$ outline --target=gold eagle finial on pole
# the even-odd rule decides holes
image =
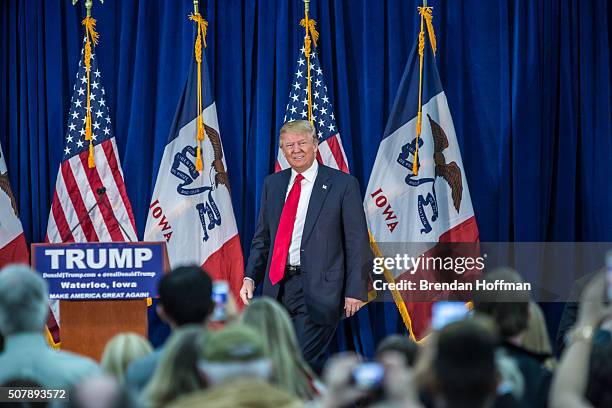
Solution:
[[[91,10],[93,6],[93,0],[84,0],[87,13],[87,17],[91,17]],[[77,0],[72,0],[72,4],[75,5],[79,1]],[[104,0],[100,0],[100,3],[103,4],[104,2]]]

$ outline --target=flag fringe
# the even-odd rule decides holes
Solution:
[[[401,297],[401,295],[398,290],[392,289],[390,291],[400,314],[404,323],[409,333],[411,339],[419,345],[424,339],[418,340],[415,335],[413,329],[412,321],[409,314],[404,301]],[[379,257],[383,256],[370,230],[368,228],[368,232],[370,240],[370,244],[375,256]],[[384,268],[384,275],[387,280],[390,284],[394,284],[395,280],[390,272],[387,268]]]
[[[51,333],[48,327],[49,326],[45,326],[45,337],[49,346],[53,348],[54,349],[59,350],[61,347],[61,342],[55,342]]]

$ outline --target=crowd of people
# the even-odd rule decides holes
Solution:
[[[573,326],[564,338],[562,355],[556,360],[537,304],[531,301],[529,292],[474,294],[472,310],[464,316],[435,329],[418,345],[408,335],[394,334],[381,341],[372,360],[350,352],[331,355],[320,375],[305,362],[288,312],[276,300],[266,297],[254,298],[241,313],[229,305],[226,322],[211,324],[210,317],[214,307],[211,278],[198,266],[179,267],[160,280],[157,313],[171,328],[171,335],[161,347],[154,351],[148,340],[133,333],[120,333],[108,342],[99,363],[82,356],[52,349],[46,342],[44,330],[48,312],[48,293],[45,281],[27,266],[13,265],[0,270],[0,331],[2,338],[0,357],[0,386],[58,388],[70,390],[66,406],[100,408],[111,407],[320,407],[331,408],[371,406],[384,407],[484,408],[495,407],[612,407],[612,345],[609,332],[612,308],[605,299],[605,280],[603,274],[595,274],[584,286]],[[519,282],[521,275],[510,269],[499,269],[485,275],[485,279]],[[22,402],[14,402],[12,406],[29,406]]]

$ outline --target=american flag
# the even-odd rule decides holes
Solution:
[[[72,96],[62,160],[59,169],[48,223],[46,241],[50,243],[75,242],[94,242],[133,241],[137,239],[134,218],[131,206],[126,190],[105,93],[94,49],[92,51],[90,73],[90,105],[92,121],[92,136],[95,167],[88,168],[89,141],[85,140],[85,128],[87,104],[87,73],[84,61],[84,48],[83,48]],[[52,327],[59,324],[58,304],[51,304],[52,313],[48,327],[57,343],[57,327]]]
[[[319,143],[317,155],[318,160],[325,165],[349,173],[348,163],[334,115],[332,104],[328,96],[328,92],[315,48],[313,47],[310,58],[311,87],[312,99],[312,119],[318,135]],[[298,58],[289,96],[284,122],[295,120],[308,120],[308,99],[307,60],[304,47],[302,47]],[[277,156],[276,171],[289,167],[289,166],[280,149]]]

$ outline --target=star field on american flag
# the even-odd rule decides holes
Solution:
[[[338,130],[335,119],[331,102],[329,98],[322,71],[317,57],[316,50],[313,50],[310,57],[311,69],[312,109],[313,120],[320,143],[337,134]],[[296,70],[293,75],[290,94],[284,121],[299,120],[308,120],[307,67],[307,61],[304,47],[302,47],[300,56],[297,62]]]
[[[85,140],[85,126],[87,103],[87,76],[86,69],[83,59],[83,50],[81,50],[81,57],[75,83],[73,89],[70,112],[67,121],[67,131],[65,139],[63,161],[88,149],[90,142]],[[105,90],[101,83],[101,77],[94,51],[92,51],[90,81],[91,79],[90,94],[90,102],[92,122],[92,140],[94,145],[98,145],[103,141],[109,139],[113,136],[110,116],[105,97]]]
[[[311,53],[310,63],[313,124],[319,141],[317,156],[319,162],[330,167],[349,173],[348,163],[334,115],[332,104],[328,96],[328,91],[317,55],[316,50]],[[305,50],[303,47],[298,57],[290,89],[289,97],[284,122],[295,120],[308,120],[307,65]],[[290,167],[279,146],[276,165],[276,171]]]

